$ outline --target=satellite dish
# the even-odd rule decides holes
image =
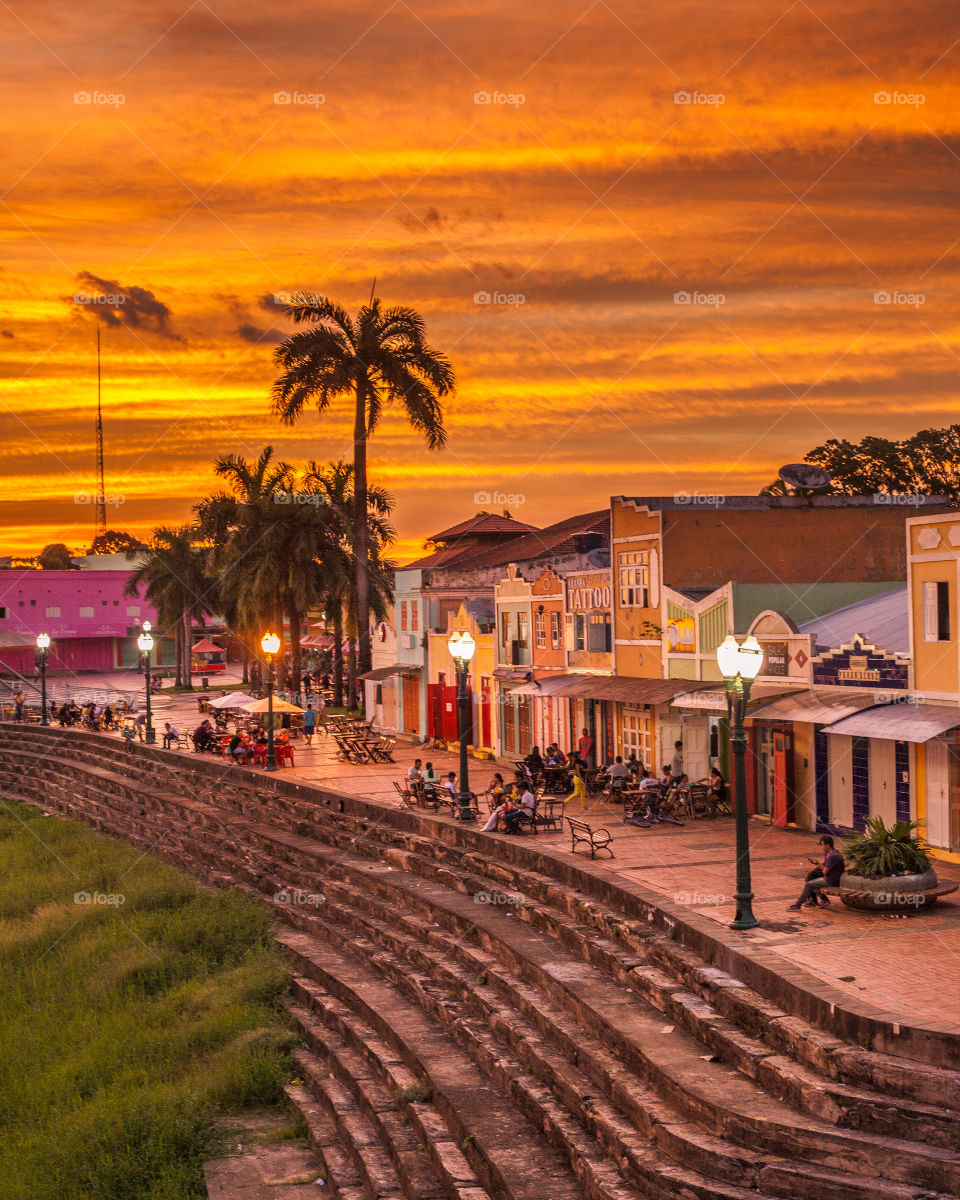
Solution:
[[[828,485],[831,481],[829,473],[821,467],[807,463],[796,463],[783,466],[778,473],[780,480],[802,492],[814,490]]]

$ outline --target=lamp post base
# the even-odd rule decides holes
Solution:
[[[144,744],[149,745],[156,745],[156,737],[154,729],[150,728],[146,730]]]
[[[459,808],[458,819],[461,821],[473,821],[474,819],[472,796],[461,794],[458,798]]]
[[[755,893],[749,892],[743,893],[737,892],[734,896],[736,903],[736,915],[729,927],[733,929],[743,930],[757,927],[759,923],[752,910],[752,901]]]

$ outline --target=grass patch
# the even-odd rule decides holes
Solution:
[[[282,1008],[290,973],[272,940],[270,911],[241,894],[209,891],[166,864],[73,822],[45,817],[33,807],[0,803],[0,1128],[0,1176],[4,1200],[197,1200],[206,1196],[201,1165],[215,1144],[224,1112],[275,1105],[290,1074],[288,1054],[295,1041]]]

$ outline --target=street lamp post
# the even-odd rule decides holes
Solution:
[[[717,651],[718,664],[726,682],[728,721],[730,725],[734,772],[734,790],[736,833],[736,915],[730,927],[741,930],[756,927],[759,923],[752,910],[752,893],[748,824],[746,804],[746,771],[745,766],[746,738],[744,723],[752,683],[761,670],[763,663],[763,649],[752,634],[739,644],[733,635],[728,635]]]
[[[475,640],[469,631],[455,631],[451,633],[448,643],[448,648],[453,659],[457,678],[458,723],[460,760],[459,785],[459,820],[468,821],[473,819],[472,797],[469,789],[467,745],[468,728],[470,723],[469,702],[467,691],[467,677],[470,664],[476,649]]]
[[[155,743],[155,734],[152,723],[151,712],[151,691],[150,656],[154,646],[154,640],[150,632],[151,626],[150,621],[144,621],[142,627],[143,631],[137,641],[144,669],[146,689],[146,717],[145,744],[151,745]]]
[[[261,639],[261,646],[267,660],[268,719],[268,730],[267,734],[268,746],[265,768],[268,771],[277,771],[277,766],[275,754],[273,719],[273,660],[280,647],[280,640],[278,636],[267,632]]]
[[[41,726],[48,726],[46,682],[46,673],[48,653],[51,640],[48,634],[41,632],[36,639],[38,650],[38,662],[41,680]]]

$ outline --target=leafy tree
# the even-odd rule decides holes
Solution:
[[[76,569],[66,545],[62,543],[53,543],[45,546],[39,555],[37,561],[40,568],[46,570],[69,570]]]
[[[146,544],[125,531],[107,530],[106,532],[95,537],[88,552],[91,555],[95,555],[119,553],[132,554],[146,550]]]
[[[294,334],[275,350],[275,363],[283,370],[273,387],[272,410],[284,424],[292,425],[301,417],[305,403],[314,403],[321,414],[337,399],[351,398],[354,410],[354,468],[353,543],[360,671],[370,670],[371,652],[369,620],[372,565],[368,529],[367,441],[379,424],[385,405],[400,402],[411,425],[423,434],[431,449],[445,445],[442,400],[455,390],[455,372],[447,357],[427,344],[423,319],[411,307],[383,307],[377,298],[362,306],[353,318],[341,307],[326,300],[315,302],[296,295],[285,311],[295,324],[308,327]]]
[[[886,493],[942,496],[960,502],[960,425],[956,425],[922,430],[900,441],[867,435],[859,442],[832,438],[804,454],[804,461],[823,467],[831,476],[830,484],[815,490],[814,494],[872,495]],[[778,480],[764,488],[761,494],[784,494],[788,489]]]

